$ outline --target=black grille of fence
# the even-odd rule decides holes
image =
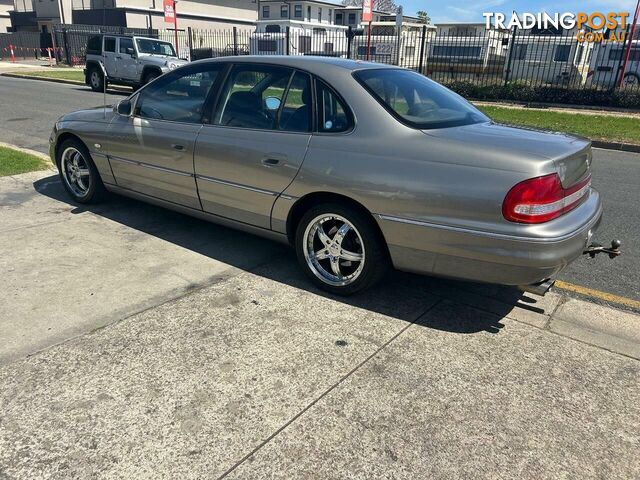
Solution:
[[[177,39],[179,56],[193,60],[234,55],[319,55],[371,61],[411,68],[455,89],[467,97],[579,103],[602,103],[594,95],[604,92],[640,92],[640,43],[634,42],[627,68],[623,75],[624,54],[629,41],[596,43],[579,42],[574,31],[505,31],[476,29],[450,32],[416,24],[409,26],[374,26],[369,37],[367,30],[316,28],[304,30],[273,25],[266,34],[243,28],[211,31],[188,28],[178,31],[139,29],[74,25],[58,26],[52,34],[60,61],[74,65],[83,64],[88,37],[96,33],[132,34],[153,37],[175,44]],[[33,40],[21,40],[17,34],[12,34],[14,45]]]

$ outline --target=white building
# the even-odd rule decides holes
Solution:
[[[163,0],[14,0],[14,12],[11,19],[16,30],[50,31],[54,24],[106,25],[119,27],[165,29],[173,26],[164,22]],[[178,15],[178,28],[229,29],[236,27],[253,28],[257,17],[257,0],[180,0],[176,8]]]

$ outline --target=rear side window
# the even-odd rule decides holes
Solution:
[[[325,133],[336,133],[348,131],[352,126],[353,121],[349,111],[342,100],[338,96],[330,87],[320,80],[316,80],[317,106],[316,108],[318,131]]]
[[[93,36],[88,39],[87,46],[87,54],[91,54],[98,55],[102,53],[102,36]]]
[[[105,37],[104,40],[104,48],[105,52],[115,52],[116,50],[116,39],[113,37]]]
[[[380,102],[390,113],[400,121],[412,127],[422,129],[432,129],[459,126],[490,121],[487,117],[463,98],[446,88],[418,73],[407,70],[387,68],[389,69],[373,69],[358,71],[353,75],[376,100]]]

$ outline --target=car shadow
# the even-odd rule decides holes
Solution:
[[[118,195],[109,195],[108,200],[97,205],[83,205],[75,203],[68,196],[57,176],[49,176],[33,183],[36,192],[55,200],[73,206],[72,214],[90,212],[140,232],[150,235],[218,261],[299,289],[356,307],[383,314],[433,329],[464,334],[482,332],[498,333],[504,326],[502,321],[515,307],[543,314],[543,309],[536,304],[537,300],[513,287],[473,283],[411,274],[395,271],[390,272],[388,280],[365,292],[351,297],[334,296],[318,289],[308,280],[299,268],[294,250],[287,246],[252,235]],[[255,252],[261,252],[264,260],[256,263]],[[425,306],[416,314],[416,307],[420,305]],[[426,301],[433,296],[438,302]]]

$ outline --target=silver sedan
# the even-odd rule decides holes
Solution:
[[[425,274],[512,285],[547,286],[558,273],[581,254],[601,220],[602,208],[598,193],[590,187],[591,145],[586,139],[497,125],[458,95],[415,72],[383,65],[331,58],[245,56],[195,62],[162,76],[112,108],[103,107],[66,114],[58,120],[50,138],[50,150],[68,194],[77,202],[86,203],[102,200],[107,190],[292,244],[304,271],[316,285],[334,293],[349,294],[365,289],[381,279],[390,267]]]

